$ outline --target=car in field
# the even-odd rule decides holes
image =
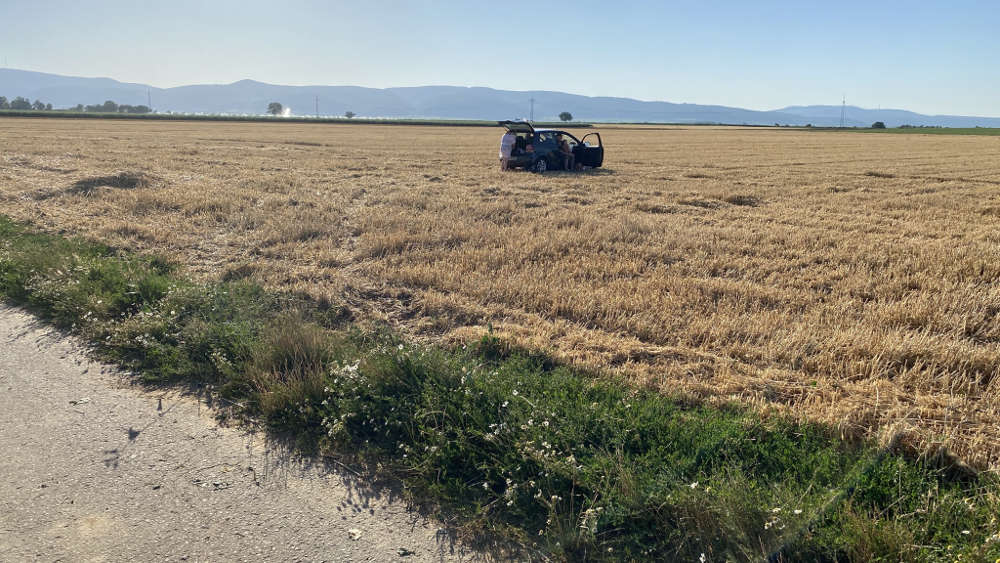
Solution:
[[[578,166],[585,169],[601,167],[603,163],[604,151],[600,134],[592,131],[579,139],[567,132],[553,129],[536,129],[527,121],[500,121],[497,123],[517,136],[510,162],[510,168],[520,168],[539,173],[549,170],[563,170],[565,162],[564,156],[559,149],[559,140],[560,136],[566,140]]]

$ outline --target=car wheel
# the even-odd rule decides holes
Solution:
[[[536,173],[544,173],[547,169],[547,161],[543,158],[536,161],[531,169]]]

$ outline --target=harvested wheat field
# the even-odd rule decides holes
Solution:
[[[495,156],[501,128],[29,119],[0,121],[0,212],[53,231],[74,233],[132,249],[169,255],[198,278],[252,278],[267,286],[347,304],[359,320],[385,319],[415,337],[457,342],[481,335],[490,324],[497,333],[576,363],[612,371],[643,385],[713,401],[740,400],[766,412],[775,410],[835,424],[849,437],[899,438],[924,452],[947,446],[980,469],[1000,467],[1000,137],[891,135],[738,128],[602,127],[608,168],[579,173],[499,173]]]

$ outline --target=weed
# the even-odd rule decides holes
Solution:
[[[141,172],[125,171],[113,175],[87,178],[77,181],[67,189],[67,193],[79,195],[92,195],[98,187],[108,187],[122,189],[132,189],[149,187],[153,180],[149,175]]]
[[[762,202],[760,198],[750,195],[737,194],[724,197],[722,200],[733,205],[739,206],[758,207]]]
[[[304,451],[354,455],[402,480],[413,500],[434,505],[471,530],[494,529],[530,549],[564,560],[691,560],[787,560],[936,560],[942,557],[991,561],[1000,555],[1000,486],[993,475],[955,477],[930,461],[911,461],[886,448],[841,441],[831,427],[774,416],[765,419],[740,405],[700,406],[650,390],[638,390],[599,374],[585,373],[508,343],[490,331],[471,347],[448,349],[410,344],[390,331],[325,327],[325,316],[307,301],[266,291],[245,281],[197,284],[177,276],[164,261],[118,253],[100,245],[39,234],[0,217],[0,295],[28,305],[91,339],[103,355],[121,360],[149,381],[212,383],[243,417],[253,417],[295,440]]]

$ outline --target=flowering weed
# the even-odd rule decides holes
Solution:
[[[280,432],[293,435],[303,450],[356,455],[402,481],[414,500],[441,507],[441,514],[474,530],[493,530],[530,549],[563,560],[989,560],[1000,558],[1000,494],[995,477],[959,475],[930,460],[914,460],[866,445],[844,443],[828,427],[775,417],[764,419],[745,408],[696,405],[562,366],[541,353],[516,349],[489,334],[478,344],[454,350],[408,344],[390,331],[340,327],[338,318],[299,298],[267,292],[244,280],[197,286],[179,277],[162,261],[122,254],[100,245],[37,234],[0,216],[0,295],[25,305],[92,340],[100,353],[124,363],[149,381],[211,383],[243,416],[255,418]]]

